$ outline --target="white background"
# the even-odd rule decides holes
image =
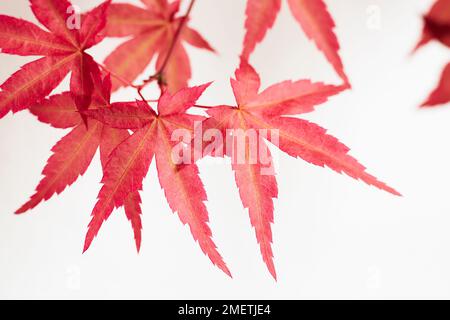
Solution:
[[[53,198],[26,215],[16,216],[12,213],[32,194],[53,144],[67,132],[40,123],[26,111],[0,120],[0,298],[148,298],[152,299],[243,298],[450,298],[450,108],[419,110],[418,106],[436,84],[442,69],[449,57],[449,51],[435,43],[410,56],[411,51],[421,33],[421,15],[427,11],[433,1],[413,0],[327,0],[338,27],[336,31],[342,47],[341,55],[354,89],[332,99],[308,117],[350,146],[352,154],[368,167],[370,171],[402,192],[404,197],[398,198],[326,169],[319,168],[277,152],[279,197],[275,202],[274,251],[279,280],[275,283],[263,264],[247,212],[242,208],[230,166],[201,162],[200,169],[209,197],[208,206],[214,238],[235,278],[231,280],[214,267],[192,239],[188,230],[169,209],[159,185],[153,163],[145,182],[143,195],[143,246],[140,254],[136,254],[131,228],[122,210],[117,210],[105,225],[88,253],[81,255],[86,228],[100,186],[101,172],[97,155],[87,173],[61,195]],[[199,102],[209,105],[234,102],[228,80],[237,65],[244,31],[245,0],[199,0],[192,14],[192,24],[217,48],[218,56],[189,47],[194,73],[192,85],[216,80]],[[315,47],[305,37],[285,4],[274,28],[253,55],[252,62],[261,75],[264,86],[286,79],[308,78],[332,83],[338,81],[332,69]],[[0,2],[0,13],[35,21],[26,0]],[[2,54],[0,76],[2,82],[24,63],[33,59]],[[122,40],[110,39],[90,51],[100,61]],[[100,1],[79,0],[74,2],[87,10]],[[114,99],[134,99],[134,92],[123,90]],[[152,99],[157,91],[148,90],[145,94]],[[58,90],[67,89],[67,80]]]

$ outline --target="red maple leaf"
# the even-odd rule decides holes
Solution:
[[[341,59],[338,53],[339,49],[339,45],[338,40],[333,30],[335,26],[333,19],[328,11],[326,4],[323,0],[287,0],[292,14],[303,30],[308,38],[314,41],[318,49],[322,51],[337,73],[346,84],[349,84]],[[248,60],[249,57],[254,50],[257,44],[263,40],[268,30],[273,26],[281,7],[281,0],[247,0],[246,17],[245,27],[246,31],[243,50],[242,57]]]
[[[260,78],[254,69],[243,60],[235,75],[236,79],[231,79],[231,83],[238,106],[220,106],[207,110],[211,118],[205,122],[205,127],[221,129],[223,136],[232,136],[224,144],[226,150],[218,153],[232,156],[232,165],[243,206],[248,208],[251,222],[256,232],[256,237],[260,247],[263,259],[273,277],[277,278],[273,261],[271,223],[273,223],[273,198],[277,197],[277,185],[274,173],[272,160],[265,141],[269,136],[269,132],[275,132],[278,138],[278,147],[291,156],[302,159],[317,166],[328,167],[335,171],[363,181],[368,184],[397,195],[400,194],[393,189],[366,172],[364,167],[348,154],[349,149],[332,136],[327,134],[326,130],[315,124],[302,119],[295,118],[290,116],[312,111],[315,105],[325,102],[331,96],[346,88],[346,86],[337,87],[303,80],[293,82],[287,81],[273,85],[260,92]],[[260,151],[268,153],[263,160]],[[217,153],[217,146],[209,149]],[[251,133],[256,133],[252,140]],[[237,157],[242,157],[241,162]],[[240,142],[242,147],[238,148]],[[246,136],[241,135],[247,132]]]
[[[422,38],[416,47],[418,48],[426,44],[432,40],[437,40],[446,45],[450,47],[450,0],[437,0],[434,4],[428,13],[424,17],[424,26],[422,34]]]
[[[204,253],[209,256],[210,260],[228,275],[231,275],[211,238],[212,234],[208,224],[208,213],[204,203],[207,199],[206,193],[198,174],[198,168],[194,163],[188,164],[180,164],[174,161],[172,152],[177,144],[172,139],[172,135],[178,128],[194,133],[194,122],[204,120],[204,117],[187,114],[187,110],[192,107],[208,85],[182,89],[173,95],[166,91],[158,101],[158,113],[154,112],[146,102],[140,102],[138,107],[130,105],[125,108],[113,106],[107,109],[87,110],[86,115],[114,128],[135,130],[134,134],[119,145],[112,153],[105,169],[102,181],[103,185],[98,196],[98,201],[92,213],[92,217],[86,237],[85,250],[88,249],[103,223],[109,216],[114,207],[122,206],[128,194],[142,189],[142,182],[147,173],[153,157],[155,157],[159,180],[169,205],[173,212],[177,212],[182,223],[189,225],[192,234]]]
[[[424,17],[424,27],[421,39],[416,47],[416,50],[431,41],[436,40],[448,47],[450,47],[450,0],[437,0],[430,10]],[[422,105],[422,107],[432,107],[450,102],[450,62],[444,69],[438,85],[433,91],[428,98]]]
[[[188,43],[196,47],[214,51],[200,34],[186,25],[195,0],[191,1],[185,16],[178,16],[180,0],[141,0],[145,8],[127,4],[113,4],[108,0],[80,17],[80,26],[70,26],[74,17],[68,0],[30,0],[33,13],[46,30],[21,19],[0,15],[0,47],[4,53],[20,55],[35,55],[44,57],[25,65],[0,86],[0,118],[10,111],[16,112],[28,108],[39,120],[56,128],[72,129],[52,149],[52,153],[42,173],[43,177],[30,199],[16,213],[24,213],[63,191],[85,173],[99,148],[103,174],[102,184],[87,232],[84,247],[86,251],[114,209],[123,206],[127,217],[131,222],[138,252],[141,244],[141,206],[140,191],[151,162],[155,158],[159,181],[171,210],[177,213],[182,223],[187,225],[201,249],[219,269],[231,275],[212,238],[205,201],[207,197],[194,160],[207,155],[230,156],[242,203],[248,211],[264,261],[272,275],[276,279],[272,248],[273,199],[279,196],[272,157],[267,147],[268,140],[291,156],[342,173],[396,195],[400,193],[373,177],[348,153],[349,149],[317,125],[292,116],[313,111],[315,107],[350,86],[338,53],[339,45],[333,30],[335,25],[323,0],[287,0],[293,15],[308,36],[324,54],[344,82],[340,87],[307,80],[281,82],[261,91],[259,74],[246,62],[275,20],[282,0],[247,0],[246,33],[241,63],[231,82],[237,106],[207,107],[209,118],[186,113],[195,103],[209,85],[186,88],[191,75],[190,63],[184,45]],[[109,69],[115,80],[101,74],[99,66],[85,50],[99,43],[105,35],[112,37],[131,37],[106,58],[104,70]],[[423,43],[435,38],[448,46],[448,19],[443,23],[441,12],[427,15]],[[123,85],[132,86],[143,100],[111,103],[111,92]],[[449,101],[449,68],[447,66],[438,89],[430,96],[427,105]],[[156,79],[162,92],[155,112],[142,95],[141,88]],[[221,136],[212,142],[202,140],[199,149],[188,144],[202,133],[202,129],[210,129]],[[131,84],[144,70],[156,56],[156,73],[139,85]],[[71,74],[70,91],[47,97],[69,72]],[[181,151],[190,156],[188,161],[176,160]],[[436,11],[446,9],[449,1],[438,1],[445,4]],[[182,141],[173,141],[181,133]]]
[[[198,32],[184,24],[179,39],[174,39],[182,18],[176,16],[179,10],[180,1],[169,2],[165,0],[141,0],[145,5],[146,9],[129,4],[111,4],[108,13],[108,21],[105,34],[110,37],[120,37],[131,36],[131,39],[122,44],[106,58],[105,63],[108,69],[126,81],[113,80],[113,90],[114,90],[133,82],[145,69],[156,55],[156,70],[160,70],[164,66],[163,78],[172,93],[188,85],[188,81],[191,77],[191,71],[189,58],[183,44],[184,41],[198,48],[214,51],[208,43]],[[170,58],[166,61],[170,50]]]
[[[44,177],[37,186],[36,191],[29,201],[19,208],[15,213],[20,214],[34,208],[41,202],[50,199],[54,194],[59,194],[76,181],[78,177],[84,174],[88,168],[98,148],[100,148],[101,167],[105,168],[109,156],[113,149],[130,136],[127,130],[111,128],[93,119],[88,119],[87,126],[83,123],[82,118],[69,91],[61,94],[54,95],[29,108],[30,112],[37,116],[41,122],[47,123],[56,128],[74,128],[52,148],[53,155],[49,159],[42,173]],[[90,109],[117,108],[126,108],[130,105],[135,105],[135,102],[110,103],[111,82],[108,75],[103,81],[97,79],[94,83],[95,89]],[[127,217],[131,222],[134,230],[137,249],[139,250],[141,241],[141,220],[140,197],[137,190],[127,196],[123,204]]]
[[[98,43],[102,38],[99,34],[105,26],[106,10],[110,3],[108,0],[81,17],[80,30],[76,29],[76,24],[72,27],[70,23],[74,17],[71,9],[71,3],[66,0],[30,0],[31,8],[37,20],[51,32],[49,32],[27,21],[4,15],[0,15],[0,47],[3,53],[29,56],[44,56],[39,59],[23,66],[0,86],[0,118],[10,111],[16,112],[24,109],[44,98],[61,82],[68,73],[72,73],[70,87],[78,109],[85,109],[89,105],[93,90],[93,82],[92,77],[99,75],[99,69],[93,58],[84,51]]]
[[[422,105],[422,107],[434,107],[438,105],[442,105],[450,102],[450,64],[449,62],[442,72],[441,78],[437,87],[433,91],[427,99]]]

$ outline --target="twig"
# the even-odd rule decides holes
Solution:
[[[192,107],[204,109],[210,109],[214,107],[211,106],[197,105],[195,105]]]
[[[160,74],[162,74],[166,67],[169,61],[177,42],[177,41],[181,34],[183,28],[185,24],[188,19],[196,0],[191,0],[191,1],[187,10],[186,14],[181,18],[180,23],[175,33],[170,47],[163,63],[160,68],[158,72]]]
[[[165,58],[161,66],[157,71],[157,72],[144,81],[141,85],[132,85],[140,92],[146,86],[150,83],[156,80],[161,89],[161,92],[165,81],[164,76],[164,72],[169,62],[182,31],[188,19],[196,0],[191,0],[185,15],[181,19],[179,24],[176,30]]]

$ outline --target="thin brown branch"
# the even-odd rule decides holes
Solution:
[[[161,66],[156,73],[149,77],[148,79],[144,80],[142,84],[138,85],[133,85],[133,87],[137,89],[139,93],[146,86],[152,82],[156,80],[162,91],[162,89],[165,83],[164,72],[171,58],[181,34],[196,1],[197,0],[191,0],[185,15],[181,18],[179,24],[171,41],[169,49]]]
[[[192,107],[204,109],[210,109],[214,107],[211,106],[197,105],[195,105]]]
[[[192,10],[196,0],[191,0],[191,1],[188,8],[186,13],[181,19],[178,27],[176,31],[172,40],[171,45],[163,63],[158,71],[159,75],[163,73],[171,57],[178,40]]]

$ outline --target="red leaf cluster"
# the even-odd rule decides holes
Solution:
[[[103,173],[102,185],[92,214],[83,250],[88,249],[102,226],[116,208],[122,207],[133,228],[137,249],[141,246],[141,202],[140,193],[151,162],[155,160],[160,184],[171,210],[177,213],[182,223],[188,225],[194,239],[211,262],[228,275],[232,276],[213,240],[206,206],[207,196],[195,161],[179,164],[174,159],[174,149],[189,155],[201,151],[201,156],[241,157],[240,161],[231,161],[243,206],[247,208],[265,264],[275,279],[276,274],[273,258],[271,225],[274,219],[273,200],[278,194],[272,158],[267,146],[271,141],[266,133],[277,133],[277,148],[293,157],[342,173],[395,195],[399,193],[374,177],[354,158],[348,154],[349,149],[319,126],[296,116],[313,111],[315,107],[350,87],[339,53],[339,45],[334,30],[334,22],[323,0],[287,0],[292,13],[305,33],[324,55],[343,81],[342,85],[331,85],[307,80],[283,81],[261,91],[259,75],[248,62],[254,49],[274,23],[282,0],[248,0],[245,25],[246,31],[240,65],[230,83],[236,100],[236,105],[208,107],[204,117],[187,113],[197,102],[210,84],[188,87],[191,71],[185,43],[213,52],[211,45],[195,30],[189,27],[189,14],[196,0],[191,0],[186,15],[179,15],[180,1],[156,0],[141,0],[142,6],[107,2],[80,16],[80,28],[72,28],[69,21],[75,17],[68,13],[71,5],[67,0],[30,0],[31,8],[42,27],[20,19],[0,15],[0,47],[3,53],[21,55],[35,55],[43,57],[25,65],[0,86],[0,116],[27,109],[41,121],[57,128],[72,130],[51,149],[53,153],[42,173],[43,177],[29,201],[18,209],[16,213],[23,213],[64,190],[85,173],[99,148]],[[97,62],[85,51],[106,37],[128,37],[105,60],[104,65]],[[199,135],[198,124],[204,129],[213,129],[226,139],[212,143],[202,142],[199,149],[184,147]],[[126,102],[111,102],[111,93],[123,86],[137,88],[138,100]],[[146,100],[140,91],[151,81],[157,81],[162,90],[158,100]],[[155,58],[156,72],[140,85],[132,84]],[[52,91],[70,73],[70,91],[51,95]],[[445,41],[447,35],[430,27],[426,34]],[[266,161],[251,155],[255,145],[266,152]],[[254,141],[245,136],[239,151],[239,132],[255,132]],[[172,139],[180,129],[189,134],[181,142]]]
[[[424,26],[421,39],[416,48],[417,49],[434,40],[439,42],[445,46],[450,47],[450,0],[437,0],[430,10],[424,17]],[[427,99],[422,105],[422,107],[433,107],[450,102],[450,61],[444,69],[439,83]]]

